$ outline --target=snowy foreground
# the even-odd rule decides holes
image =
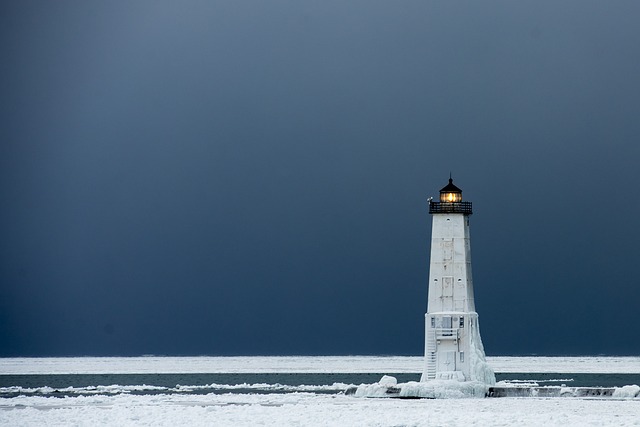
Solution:
[[[182,394],[175,390],[171,392],[142,385],[130,388],[137,393],[122,392],[123,386],[111,386],[119,390],[117,394],[111,394],[108,388],[93,395],[57,397],[46,395],[35,395],[0,398],[0,426],[85,426],[106,425],[129,426],[254,426],[258,425],[307,426],[561,426],[609,425],[616,426],[640,426],[640,398],[625,398],[624,393],[607,399],[585,398],[514,398],[460,398],[450,392],[445,399],[412,399],[360,398],[343,394],[328,394],[306,391],[321,388],[347,388],[343,383],[311,388],[297,387],[297,391],[261,394],[259,389],[217,394]],[[143,373],[388,373],[420,373],[422,366],[422,357],[380,357],[353,356],[349,357],[197,357],[79,358],[0,358],[0,375],[17,374]],[[640,373],[640,357],[584,357],[580,358],[514,357],[487,357],[496,372]],[[387,384],[365,386],[366,395],[374,395]],[[637,393],[639,387],[633,386],[629,395]]]
[[[360,399],[343,395],[323,395],[304,393],[263,395],[258,394],[182,396],[178,395],[134,396],[95,396],[58,399],[41,397],[15,398],[9,408],[4,402],[0,407],[0,424],[10,426],[64,426],[68,425],[89,426],[101,425],[134,426],[174,426],[178,425],[201,426],[453,426],[595,426],[640,426],[640,402],[619,400],[553,399],[518,398],[482,399],[407,400],[391,399]]]

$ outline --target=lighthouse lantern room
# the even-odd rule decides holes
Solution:
[[[440,202],[446,203],[461,202],[462,200],[462,191],[458,187],[453,184],[453,180],[450,178],[448,184],[444,188],[440,190]]]

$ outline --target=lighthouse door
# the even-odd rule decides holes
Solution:
[[[438,358],[438,372],[450,372],[456,370],[456,351],[444,351],[439,353]]]

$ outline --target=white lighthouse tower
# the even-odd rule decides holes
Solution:
[[[486,364],[484,351],[479,332],[478,315],[475,310],[470,253],[470,234],[469,219],[472,212],[472,202],[462,201],[462,193],[450,177],[448,185],[441,189],[439,201],[429,201],[429,213],[433,215],[427,313],[425,317],[425,362],[421,381],[440,379],[453,379],[461,381],[477,381],[487,384],[495,384],[494,371]]]

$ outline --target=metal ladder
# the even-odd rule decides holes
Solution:
[[[436,361],[437,363],[436,354],[436,347],[435,330],[431,330],[427,335],[426,350],[425,358],[426,360],[426,379],[436,379]]]

